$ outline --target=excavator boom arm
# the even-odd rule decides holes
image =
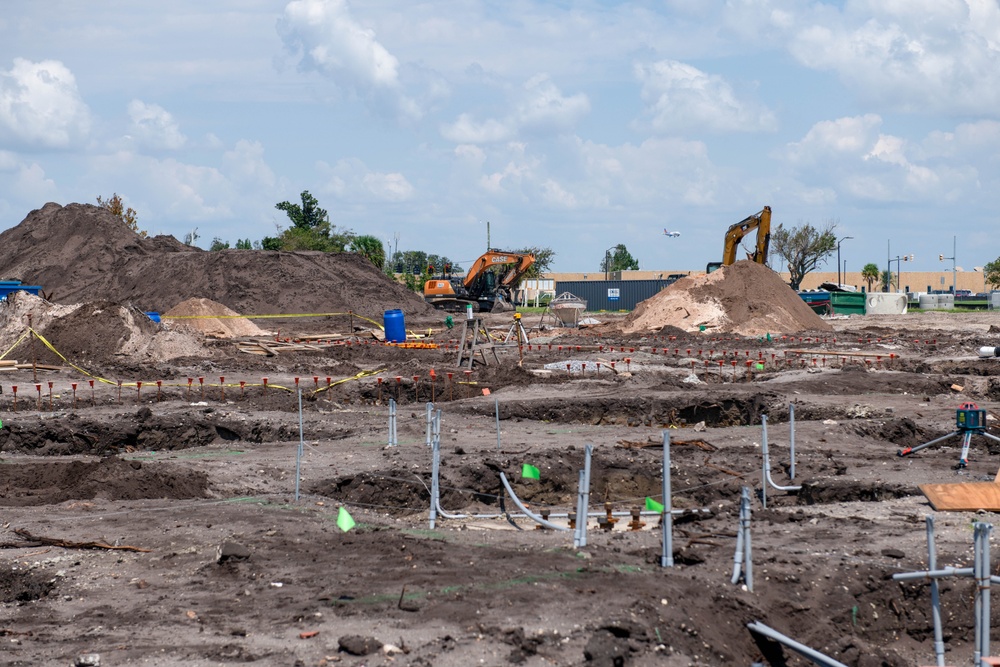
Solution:
[[[477,259],[467,273],[463,281],[464,286],[470,287],[480,275],[491,267],[514,264],[514,266],[505,273],[499,284],[506,286],[514,284],[535,262],[534,256],[530,254],[504,252],[496,250],[490,250]]]
[[[765,206],[763,210],[731,226],[726,232],[722,265],[732,265],[736,260],[737,249],[742,239],[753,230],[757,230],[756,242],[754,252],[747,257],[760,264],[766,264],[769,249],[771,210],[769,206]]]

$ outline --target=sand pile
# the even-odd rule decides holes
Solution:
[[[167,323],[193,329],[210,336],[226,339],[244,337],[262,337],[270,334],[232,309],[206,298],[193,298],[182,302],[161,316]]]
[[[696,333],[703,326],[710,332],[723,332],[749,336],[807,331],[828,331],[833,328],[821,318],[772,270],[748,260],[743,260],[709,274],[682,278],[656,295],[640,303],[622,323],[622,333],[651,332],[669,326]]]
[[[71,363],[90,369],[118,361],[155,363],[188,356],[210,356],[198,334],[169,330],[151,321],[145,313],[133,307],[105,301],[68,305],[56,305],[24,292],[16,292],[0,303],[0,343],[5,351],[17,342],[6,358],[28,363],[34,358],[38,363],[60,365],[64,363],[59,353]],[[32,313],[32,326],[59,354],[50,349],[41,341],[22,336],[27,330],[27,313]]]
[[[420,296],[387,277],[362,257],[349,253],[292,252],[233,250],[211,252],[188,246],[167,235],[143,239],[104,209],[90,204],[48,204],[30,213],[20,224],[0,234],[0,277],[40,285],[58,304],[106,300],[133,304],[141,311],[165,312],[189,298],[208,298],[245,315],[292,313],[327,313],[352,312],[378,320],[386,310],[401,308],[409,317],[437,317],[436,313]]]

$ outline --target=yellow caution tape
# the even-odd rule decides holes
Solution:
[[[24,332],[20,338],[1,355],[0,354],[0,359],[4,358],[26,338],[31,332],[30,330]]]

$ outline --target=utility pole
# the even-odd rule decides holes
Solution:
[[[952,257],[946,257],[942,254],[939,254],[939,262],[948,259],[953,260],[953,277],[952,294],[955,295],[957,285],[956,274],[956,260],[957,236],[953,236],[953,253]]]

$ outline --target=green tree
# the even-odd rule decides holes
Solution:
[[[873,263],[868,263],[863,268],[861,272],[861,277],[867,284],[868,291],[871,293],[874,283],[878,281],[880,277],[880,270],[877,264]]]
[[[274,207],[285,212],[292,224],[290,228],[283,230],[277,238],[280,243],[280,248],[268,247],[275,245],[270,236],[261,243],[265,249],[296,250],[317,250],[325,252],[344,252],[355,236],[350,230],[338,232],[330,221],[328,211],[319,207],[319,201],[306,190],[300,194],[301,205],[285,201],[277,203]]]
[[[879,278],[880,287],[882,291],[887,292],[894,290],[897,285],[897,275],[888,271],[881,271]]]
[[[280,237],[264,237],[260,242],[262,250],[273,250],[275,251],[282,250],[282,241]]]
[[[804,277],[835,251],[837,242],[834,232],[837,223],[830,221],[821,231],[807,223],[800,227],[786,229],[782,224],[771,234],[770,247],[774,253],[786,261],[790,275],[790,285],[793,290],[798,290]]]
[[[214,237],[210,246],[209,251],[217,251],[230,248],[230,244],[228,242],[224,242],[218,237]]]
[[[556,253],[549,247],[528,246],[514,251],[523,254],[530,254],[534,256],[536,262],[525,273],[522,279],[524,280],[540,278],[542,274],[547,273],[550,269]]]
[[[629,270],[638,270],[639,267],[638,262],[628,251],[624,244],[619,244],[606,252],[604,257],[601,262],[600,270],[606,273]]]
[[[125,207],[123,200],[117,193],[113,193],[113,197],[105,201],[100,195],[96,199],[98,206],[110,212],[131,230],[137,233],[140,237],[145,238],[148,236],[148,232],[143,230],[138,230],[137,213],[132,207]]]
[[[1000,258],[995,260],[984,265],[983,270],[985,283],[992,288],[997,288],[1000,284]]]
[[[238,239],[235,245],[235,249],[248,250],[253,249],[253,245],[250,239],[249,238],[245,239]]]
[[[385,249],[381,240],[374,236],[370,235],[362,235],[354,238],[351,243],[350,247],[350,251],[361,255],[370,261],[380,270],[384,268],[386,257]]]
[[[302,204],[295,204],[285,201],[276,204],[276,208],[285,212],[295,228],[304,229],[315,229],[329,223],[329,213],[324,209],[320,208],[318,200],[306,190],[300,194]]]

